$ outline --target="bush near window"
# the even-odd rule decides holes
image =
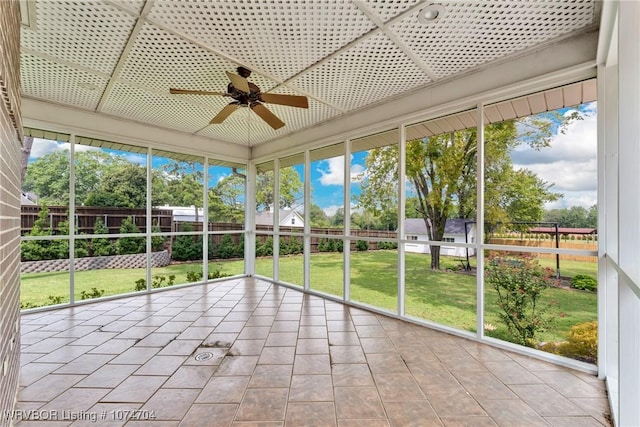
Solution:
[[[558,343],[551,342],[544,344],[541,348],[542,350],[590,363],[597,363],[597,343],[598,345],[597,332],[598,326],[597,321],[592,321],[576,324],[567,333],[567,341]]]
[[[114,254],[114,246],[112,242],[107,238],[93,238],[91,241],[91,250],[93,256],[109,256]],[[94,224],[94,229],[93,227],[94,234],[101,235],[105,235],[109,233],[109,232],[102,219],[101,218],[97,218]]]
[[[142,253],[146,251],[146,243],[144,237],[140,236],[141,237],[121,237],[117,240],[115,245],[117,254],[120,255]],[[140,231],[130,216],[123,220],[119,232],[121,234],[125,234],[140,233]]]
[[[357,251],[367,251],[369,247],[368,242],[363,240],[358,240],[355,246]]]
[[[176,237],[172,245],[171,257],[173,260],[180,261],[197,260],[202,259],[202,236],[186,235],[182,235]],[[182,226],[182,231],[189,232],[194,231],[193,225],[189,223],[184,223]]]
[[[536,333],[544,331],[550,324],[552,319],[546,312],[546,308],[539,306],[543,294],[553,281],[553,271],[548,268],[544,268],[535,260],[528,256],[503,256],[491,254],[486,265],[485,277],[486,283],[497,291],[498,305],[501,310],[499,315],[516,343],[532,347],[537,345]]]
[[[583,290],[591,292],[595,292],[597,289],[597,280],[593,277],[586,275],[581,274],[577,274],[572,278],[571,283],[571,287],[576,289]]]

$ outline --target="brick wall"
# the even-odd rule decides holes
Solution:
[[[0,1],[0,426],[11,426],[9,414],[13,410],[17,391],[20,368],[19,357],[20,346],[19,327],[19,304],[20,281],[19,275],[20,253],[20,161],[22,126],[20,118],[19,75],[19,46],[20,22],[18,1]]]

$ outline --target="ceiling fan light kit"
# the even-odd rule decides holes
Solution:
[[[285,126],[285,123],[269,110],[263,103],[268,103],[295,107],[300,108],[308,108],[308,99],[304,96],[266,93],[262,93],[259,87],[247,80],[251,74],[251,70],[241,66],[237,68],[237,74],[226,72],[227,76],[230,81],[227,88],[227,92],[220,92],[171,88],[169,91],[172,94],[209,95],[230,97],[235,100],[223,108],[210,122],[210,124],[220,124],[235,111],[240,107],[248,107],[270,126],[275,130]]]

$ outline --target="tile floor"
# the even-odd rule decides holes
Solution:
[[[163,292],[22,316],[22,370],[16,417],[24,419],[17,426],[208,426],[368,426],[595,426],[608,425],[608,408],[603,383],[592,376],[401,321],[354,308],[255,279],[242,278],[205,286],[168,290]]]

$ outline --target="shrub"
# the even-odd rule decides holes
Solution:
[[[202,239],[200,236],[186,235],[181,235],[176,238],[172,246],[172,251],[171,255],[172,259],[179,261],[195,260],[202,259]],[[188,223],[184,223],[181,231],[193,231],[194,229],[192,224]]]
[[[161,275],[154,275],[152,278],[152,288],[158,288],[175,285],[174,284],[175,279],[176,275],[170,275],[166,284],[164,283],[167,279],[165,276]]]
[[[93,287],[91,291],[92,292],[81,291],[81,295],[80,295],[82,300],[102,297],[105,292],[105,290],[98,290],[97,288]]]
[[[48,298],[51,302],[51,304],[61,304],[63,301],[63,297],[61,296],[57,296],[49,295]]]
[[[557,352],[562,355],[588,362],[596,363],[597,358],[597,348],[598,344],[597,333],[598,326],[597,321],[575,324],[567,333],[567,341],[558,345]]]
[[[256,241],[256,256],[262,257],[265,256],[272,256],[273,254],[273,240],[270,236],[267,238],[261,243],[258,241]]]
[[[597,280],[591,276],[579,274],[573,277],[571,281],[571,287],[577,289],[583,290],[591,292],[595,292],[597,289]]]
[[[165,237],[161,236],[153,236],[152,235],[151,240],[152,251],[156,252],[161,251],[164,249],[165,239]],[[151,231],[154,233],[158,233],[162,231],[158,225],[153,225]]]
[[[114,254],[114,248],[112,242],[108,239],[103,237],[101,238],[95,238],[91,240],[91,251],[93,256],[109,256]],[[104,224],[101,218],[97,218],[95,222],[93,230],[95,234],[101,235],[108,234],[108,230]]]
[[[146,280],[144,279],[139,279],[135,281],[135,291],[141,291],[146,290]]]
[[[369,247],[368,242],[367,242],[363,240],[358,240],[355,246],[357,251],[367,251]]]
[[[526,257],[507,257],[491,256],[486,267],[486,283],[497,291],[498,299],[498,305],[502,311],[498,314],[507,327],[509,332],[517,343],[528,346],[535,346],[536,342],[535,336],[537,332],[542,331],[550,324],[551,318],[546,315],[546,310],[538,305],[544,291],[552,281],[553,271],[541,267],[538,262]]]
[[[146,248],[145,238],[140,236],[141,237],[120,237],[116,242],[116,252],[118,255],[142,253],[145,252]],[[140,231],[133,221],[131,217],[126,217],[123,221],[119,230],[120,234],[140,233]]]
[[[230,234],[225,234],[222,238],[220,243],[218,247],[218,257],[224,259],[232,258],[235,255],[236,251],[235,245],[232,238]]]
[[[198,282],[202,280],[203,275],[202,271],[187,271],[187,282]],[[208,272],[208,279],[211,280],[224,277],[228,277],[230,275],[221,273],[220,267],[215,269]]]

